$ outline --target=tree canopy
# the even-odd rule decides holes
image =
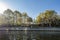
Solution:
[[[25,12],[22,13],[17,10],[13,11],[10,9],[8,9],[3,12],[3,13],[5,17],[6,21],[7,19],[7,24],[10,25],[19,25],[23,24],[23,20],[24,21],[27,23],[32,22],[32,18],[28,16],[29,15]]]
[[[30,18],[26,12],[24,12],[22,13],[17,10],[13,11],[10,9],[8,9],[4,11],[3,14],[2,16],[1,14],[0,20],[0,22],[1,20],[0,25],[2,24],[11,25],[17,25],[26,24],[27,22],[27,24],[31,23],[29,24],[34,23],[32,24],[36,23],[34,24],[46,25],[47,24],[49,26],[60,26],[59,23],[60,25],[60,15],[58,15],[58,13],[54,10],[47,10],[39,14],[34,21],[33,23],[33,19],[31,17]],[[6,22],[3,21],[6,20]]]
[[[57,25],[58,22],[58,17],[57,17],[58,15],[57,15],[57,12],[53,10],[46,10],[45,12],[40,13],[37,17],[36,20],[37,23],[42,23],[43,24],[44,23],[44,24],[49,24],[49,26],[56,24]],[[60,19],[59,19],[60,20]],[[60,21],[59,22],[60,22]]]

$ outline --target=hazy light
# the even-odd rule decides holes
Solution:
[[[8,9],[8,5],[2,2],[0,2],[0,13],[3,13],[4,10]]]

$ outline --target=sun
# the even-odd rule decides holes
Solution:
[[[0,14],[2,14],[4,10],[8,9],[8,5],[4,3],[0,2]]]

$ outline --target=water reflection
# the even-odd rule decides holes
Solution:
[[[10,34],[8,35],[12,36],[11,39],[12,40],[13,40],[13,37],[14,39],[15,40],[60,40],[60,32],[52,32],[48,33],[50,32],[37,31],[27,31],[27,34],[23,33],[26,31],[10,31]],[[14,33],[13,34],[13,32],[14,32]],[[15,36],[15,39],[14,37]]]
[[[49,31],[49,30],[29,30],[27,28],[24,28],[24,30],[9,30],[8,28],[7,30],[4,31],[4,30],[2,31],[0,30],[0,34],[2,34],[3,36],[6,36],[7,35],[7,37],[9,40],[60,40],[60,31],[57,30],[57,31],[56,30],[55,31],[53,30],[53,31]],[[4,40],[2,39],[2,40]],[[4,35],[3,34],[4,34]],[[1,36],[1,35],[0,35]],[[3,37],[2,38],[3,38]],[[6,40],[7,40],[7,39]]]

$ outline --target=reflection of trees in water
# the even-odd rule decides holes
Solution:
[[[15,34],[15,39],[17,40],[23,40],[23,37],[28,38],[25,40],[60,40],[60,33],[59,31],[56,35],[56,33],[52,34],[48,33],[50,34],[43,32],[42,33],[39,31],[27,31],[27,35],[24,34],[24,31],[9,31],[8,34],[10,35],[7,35],[6,32],[0,32],[0,40],[10,40],[8,39],[13,40],[15,40],[13,39]],[[11,34],[9,34],[9,33],[10,33]]]
[[[8,35],[4,35],[2,36],[1,36],[0,40],[8,40],[10,39],[6,36]]]
[[[17,36],[16,36],[16,40],[23,40],[23,36],[26,38],[26,37],[29,37],[26,40],[31,40],[34,39],[34,40],[60,40],[60,34],[44,34],[44,33],[43,34],[39,34],[39,33],[32,33],[32,37],[31,37],[31,33],[27,34],[27,36],[24,35],[20,33],[20,34],[17,34]],[[23,32],[22,32],[23,33]],[[33,38],[32,38],[33,37]]]
[[[2,31],[0,31],[0,40],[9,40],[8,34],[6,32]]]
[[[18,35],[17,36],[16,40],[22,40],[23,38],[20,34]]]
[[[45,35],[41,36],[43,35],[38,35],[36,38],[36,40],[60,40],[60,34],[53,35],[49,34],[50,35]]]

